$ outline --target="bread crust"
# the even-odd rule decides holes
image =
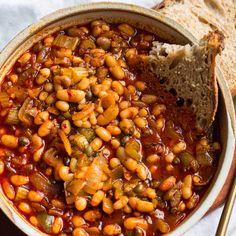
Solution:
[[[207,42],[208,47],[212,47],[211,60],[211,67],[210,71],[212,71],[212,77],[213,93],[214,101],[213,99],[214,107],[214,108],[212,112],[211,118],[210,120],[207,128],[212,124],[215,118],[217,110],[218,104],[218,87],[216,77],[216,58],[217,54],[221,54],[221,53],[224,48],[224,38],[225,38],[223,34],[217,30],[218,31],[212,32],[207,35],[201,40],[200,44],[203,43]]]
[[[155,7],[154,8],[166,16],[176,21],[188,30],[199,40],[206,34],[213,30],[219,30],[224,34],[225,38],[225,49],[222,53],[217,59],[217,63],[220,67],[223,74],[229,86],[232,95],[235,96],[236,94],[236,0],[168,0],[164,0]]]

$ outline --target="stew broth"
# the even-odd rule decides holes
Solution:
[[[93,235],[161,235],[172,231],[195,208],[206,190],[215,170],[220,149],[220,145],[217,141],[194,129],[195,116],[189,108],[181,106],[174,95],[164,90],[158,80],[148,69],[147,60],[153,41],[158,40],[157,36],[125,24],[109,24],[101,20],[96,20],[87,25],[72,27],[48,36],[23,54],[17,61],[1,85],[0,98],[0,142],[0,180],[5,194],[28,221],[45,233],[64,236]]]

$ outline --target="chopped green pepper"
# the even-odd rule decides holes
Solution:
[[[194,158],[191,154],[187,152],[184,152],[180,154],[180,159],[184,166],[186,167],[190,167],[191,162],[195,159]]]
[[[54,222],[54,219],[55,217],[51,215],[49,215],[46,213],[42,213],[38,215],[37,218],[39,222],[39,223],[43,229],[44,229],[46,233],[51,233],[52,231],[52,226]]]
[[[198,160],[195,159],[191,154],[187,152],[184,152],[180,154],[180,159],[183,164],[186,168],[192,168],[195,173],[198,170],[199,166]]]
[[[182,135],[179,133],[177,133],[174,127],[174,123],[171,121],[167,121],[166,124],[165,131],[168,137],[169,138],[174,140],[178,140],[182,138]]]
[[[117,167],[111,171],[110,175],[113,180],[115,180],[123,177],[124,171],[122,166],[121,165]]]
[[[143,184],[137,184],[139,185],[135,185],[137,186],[133,189],[135,193],[140,195],[141,194],[142,196],[143,192],[144,194],[145,188]]]
[[[19,143],[21,146],[25,146],[29,145],[30,142],[28,138],[24,136],[21,136],[19,139]]]
[[[94,152],[91,146],[90,147],[89,145],[85,147],[84,153],[89,157],[93,156]]]
[[[84,137],[85,135],[85,137],[88,141],[89,142],[90,142],[96,137],[95,132],[93,129],[89,128],[81,128],[79,129],[80,135],[81,133]]]

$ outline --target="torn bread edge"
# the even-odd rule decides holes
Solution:
[[[218,87],[216,77],[216,56],[223,50],[224,46],[223,42],[224,38],[223,34],[218,31],[211,32],[202,39],[198,45],[190,45],[188,44],[184,46],[180,45],[155,42],[154,41],[152,50],[150,51],[149,60],[149,65],[151,70],[157,77],[167,91],[174,90],[176,97],[182,99],[183,105],[190,106],[196,115],[196,123],[195,125],[198,131],[206,131],[211,125],[215,118],[218,104]]]

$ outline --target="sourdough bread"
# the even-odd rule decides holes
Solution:
[[[160,4],[154,8],[166,16],[176,21],[189,31],[199,40],[208,33],[213,30],[218,30],[224,34],[225,38],[225,48],[221,55],[217,58],[217,62],[219,65],[222,71],[231,91],[232,95],[236,95],[236,0],[165,0]]]
[[[215,73],[215,61],[217,53],[221,52],[223,38],[221,34],[217,32],[212,32],[201,40],[199,45],[184,45],[186,46],[179,45],[156,42],[153,43],[153,47],[150,52],[149,63],[151,70],[157,77],[166,90],[174,94],[177,98],[182,100],[183,105],[191,107],[196,115],[196,128],[201,131],[204,130],[206,131],[213,122],[217,108],[218,98],[218,94],[217,83]]]

